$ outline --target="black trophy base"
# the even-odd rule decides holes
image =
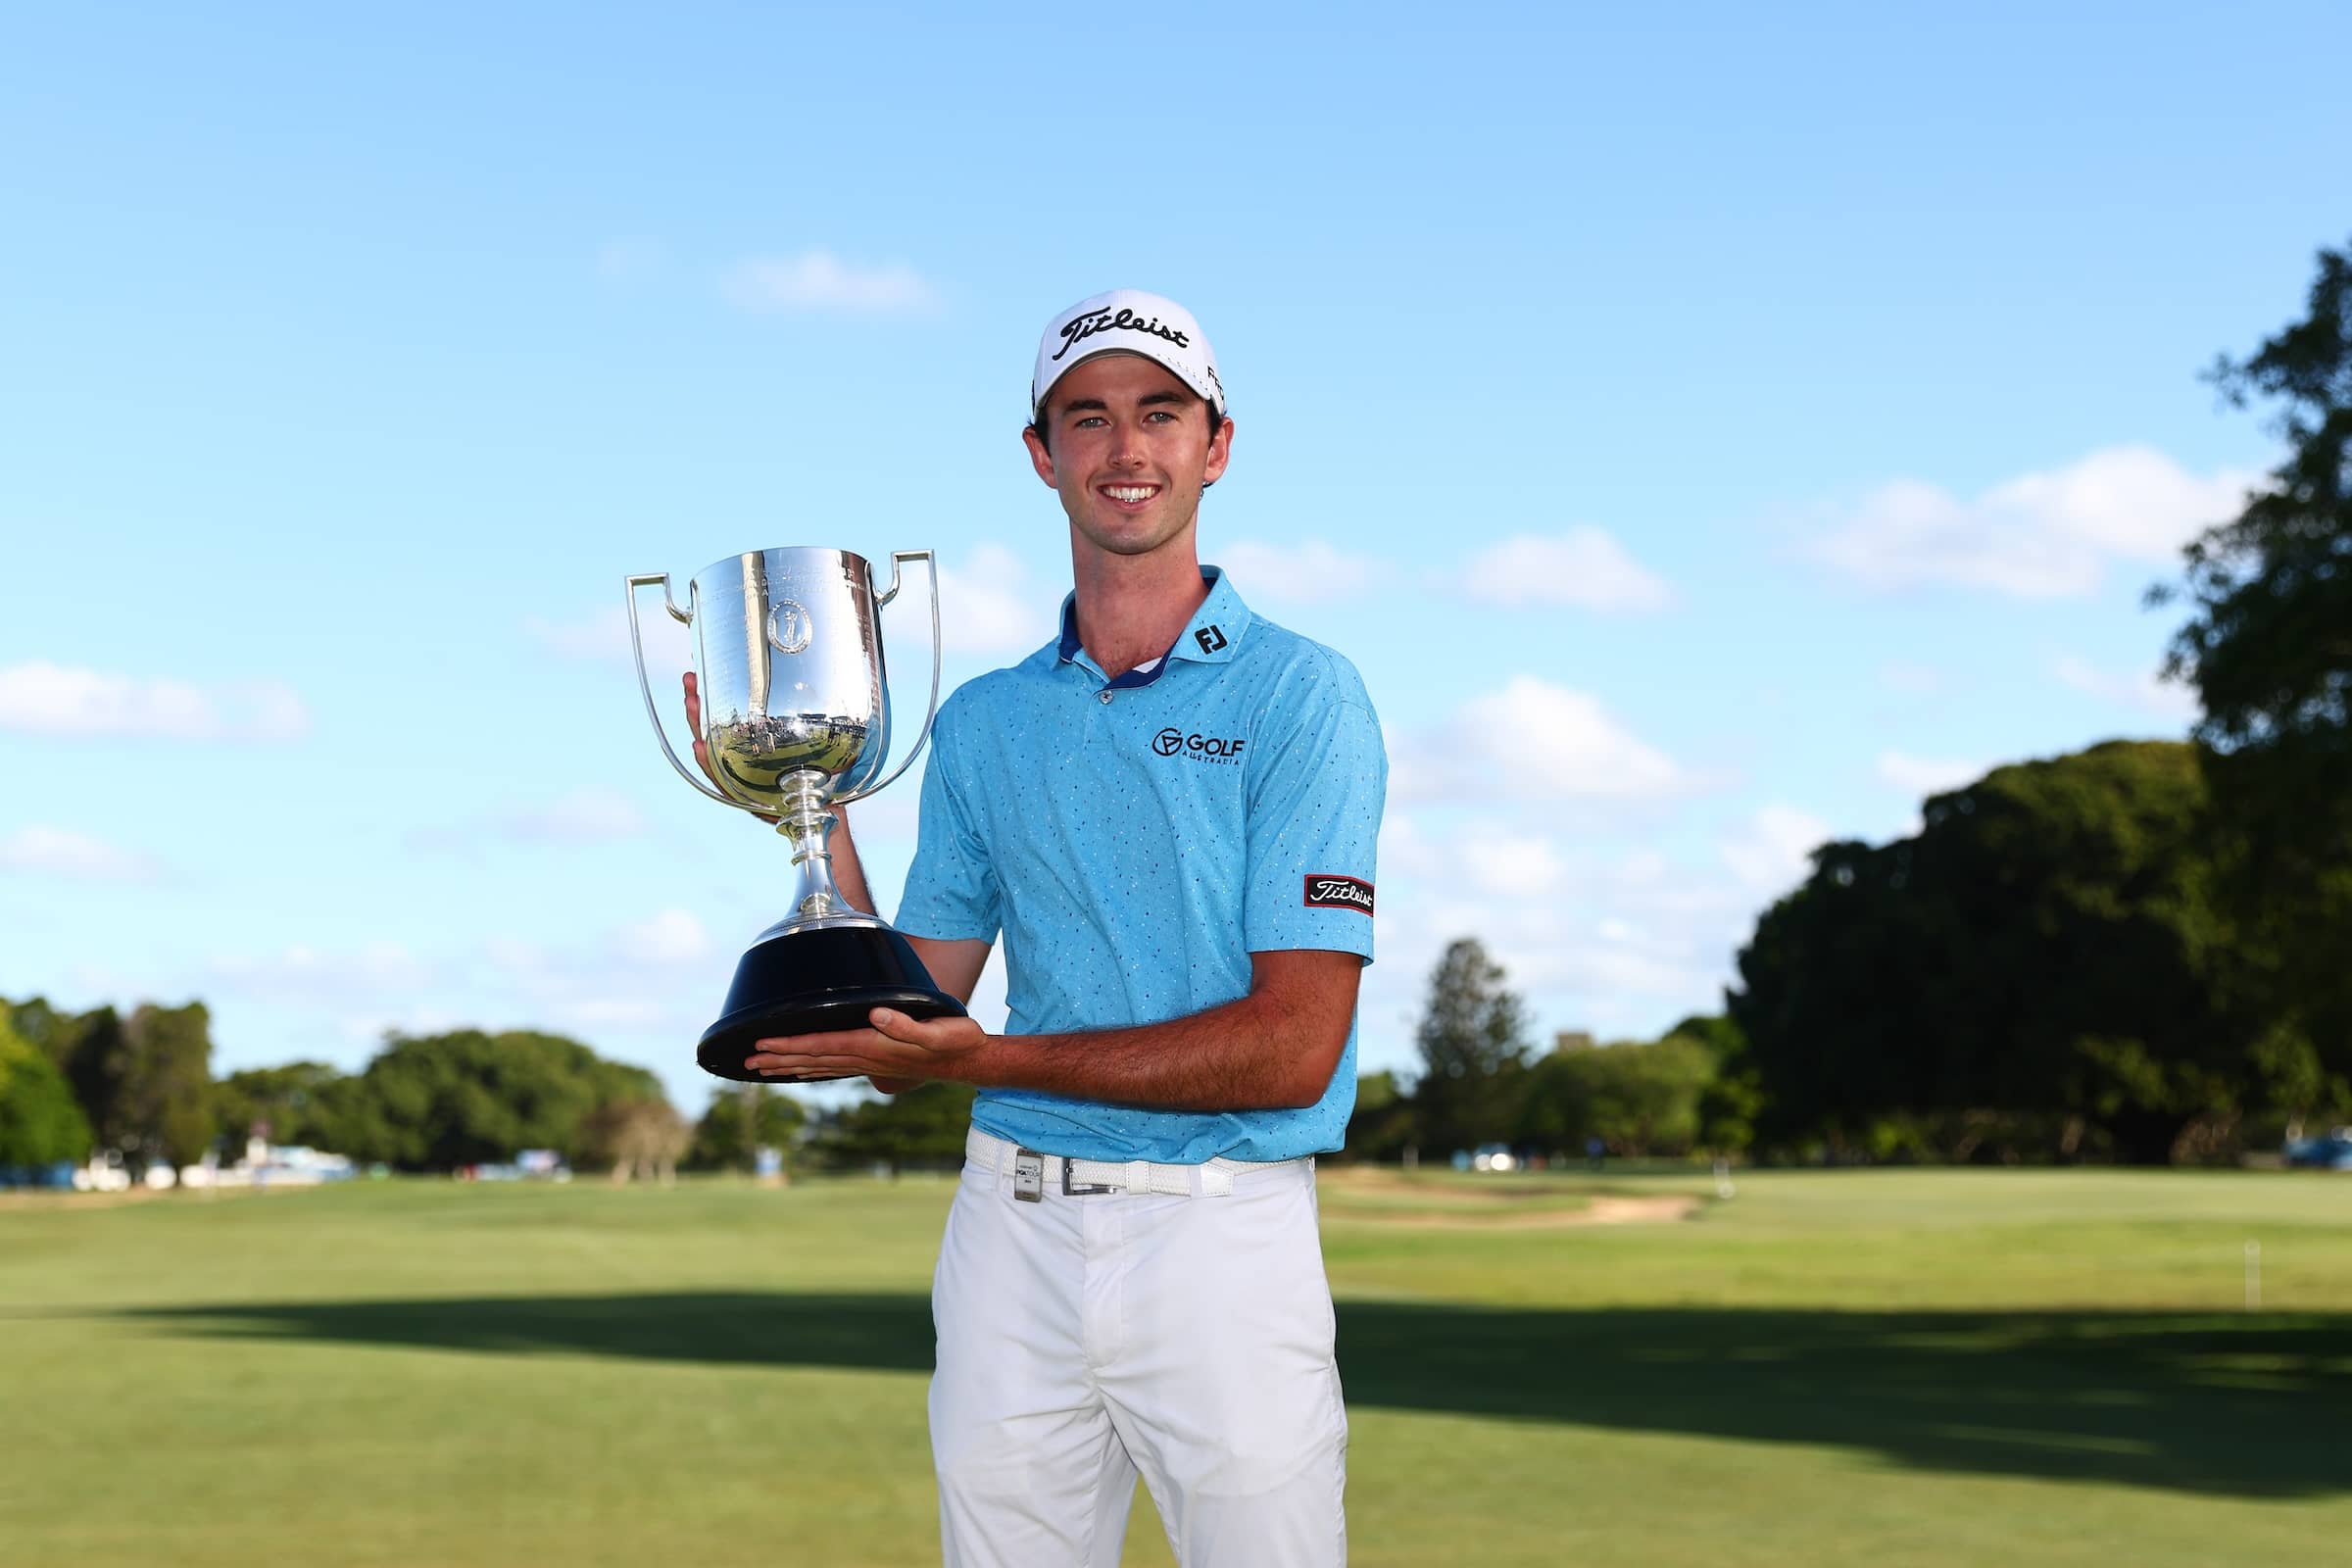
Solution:
[[[726,1080],[755,1083],[806,1081],[841,1075],[819,1074],[805,1079],[771,1078],[744,1066],[758,1040],[867,1027],[870,1009],[885,1005],[918,1019],[965,1015],[965,1007],[936,986],[905,937],[885,926],[847,926],[789,931],[756,945],[741,958],[720,1018],[702,1035],[697,1057],[704,1070]]]

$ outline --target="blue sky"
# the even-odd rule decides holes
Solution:
[[[1078,18],[1042,9],[412,7],[365,18],[315,8],[55,8],[6,24],[0,88],[9,193],[0,276],[0,995],[211,1003],[220,1070],[309,1055],[358,1066],[386,1028],[540,1024],[660,1069],[689,1110],[707,1098],[690,1045],[787,882],[782,845],[671,778],[644,725],[617,622],[621,578],[784,543],[942,552],[953,682],[1043,642],[1068,571],[1064,525],[1016,445],[1035,334],[1060,305],[1122,284],[1184,300],[1214,339],[1239,426],[1233,470],[1204,504],[1200,541],[1259,612],[1342,648],[1366,675],[1396,769],[1361,1037],[1366,1067],[1404,1065],[1427,969],[1451,935],[1487,939],[1550,1031],[1641,1034],[1718,1003],[1734,949],[1819,840],[1905,832],[1923,795],[2001,761],[2187,727],[2184,699],[2150,682],[2174,618],[2139,595],[2273,458],[2272,437],[2195,379],[2297,312],[2317,247],[2345,240],[2352,105],[2290,83],[2298,62],[2341,57],[2352,29],[2341,8],[1993,7],[1927,23],[1875,7],[1573,12],[1356,7],[1345,13],[1202,5]],[[886,905],[903,879],[916,791],[903,784],[859,818]],[[888,628],[902,708],[919,705],[924,642],[913,617]]]

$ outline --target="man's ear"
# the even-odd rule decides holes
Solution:
[[[1022,437],[1029,453],[1034,470],[1049,489],[1057,489],[1054,466],[1047,446],[1039,434],[1036,425],[1023,427]]]
[[[1212,435],[1203,471],[1203,487],[1214,482],[1221,477],[1230,461],[1231,445],[1235,430],[1234,421],[1228,416],[1220,421]]]

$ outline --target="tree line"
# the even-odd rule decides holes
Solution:
[[[653,1071],[602,1057],[582,1042],[544,1032],[460,1030],[428,1035],[391,1035],[359,1072],[310,1060],[211,1075],[211,1019],[203,1003],[68,1012],[37,998],[0,1004],[0,1170],[36,1170],[111,1155],[133,1169],[240,1157],[254,1135],[277,1145],[305,1145],[402,1172],[441,1172],[508,1162],[523,1150],[552,1150],[576,1169],[754,1169],[761,1149],[774,1149],[792,1164],[840,1168],[959,1161],[971,1093],[942,1084],[874,1103],[816,1110],[767,1085],[719,1090],[698,1121],[690,1121],[670,1104]]]
[[[1420,1072],[1408,1092],[1385,1074],[1366,1079],[1349,1147],[1380,1158],[1502,1143],[1524,1152],[1576,1154],[1593,1138],[1612,1152],[1659,1156],[1705,1152],[1781,1159],[2098,1159],[2150,1164],[2226,1159],[2311,1123],[2352,1122],[2352,1036],[2311,1026],[2310,1000],[2278,984],[2290,965],[2272,922],[2245,914],[2234,894],[2236,840],[2217,830],[2210,757],[2194,744],[2110,742],[2067,757],[2007,766],[1926,803],[1920,831],[1881,846],[1836,841],[1814,851],[1810,876],[1758,918],[1722,1015],[1688,1017],[1657,1040],[1597,1049],[1579,1036],[1539,1056],[1502,972],[1474,939],[1454,942],[1437,967],[1418,1034]]]

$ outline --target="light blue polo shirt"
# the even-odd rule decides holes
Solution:
[[[918,846],[895,924],[909,936],[1004,941],[1010,1034],[1082,1032],[1162,1022],[1237,1000],[1250,991],[1251,952],[1317,949],[1373,956],[1372,891],[1388,766],[1377,718],[1355,668],[1332,650],[1252,614],[1217,567],[1203,567],[1209,595],[1165,658],[1110,680],[1076,639],[1073,598],[1064,602],[1061,636],[1019,663],[963,684],[939,710],[921,800]],[[1273,1161],[1340,1148],[1355,1095],[1356,1031],[1351,1017],[1346,1051],[1322,1099],[1310,1107],[1205,1113],[1116,1105],[1020,1090],[983,1090],[973,1111],[980,1129],[1043,1152],[1081,1158],[1197,1163],[1215,1156]]]

